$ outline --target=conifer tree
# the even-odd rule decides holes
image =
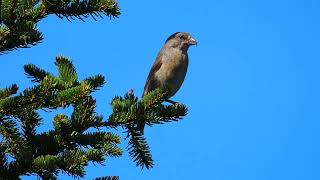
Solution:
[[[74,65],[67,57],[59,56],[55,58],[55,65],[58,73],[56,75],[40,68],[33,64],[28,64],[24,66],[25,73],[35,85],[19,92],[16,84],[0,89],[0,179],[18,179],[23,175],[36,175],[44,179],[57,179],[59,171],[74,177],[84,177],[86,167],[90,161],[102,165],[107,157],[120,157],[124,151],[118,146],[121,142],[121,137],[109,130],[114,128],[121,131],[125,131],[128,141],[127,150],[137,166],[148,169],[154,167],[151,152],[143,133],[137,129],[137,124],[143,122],[150,126],[178,120],[187,114],[187,107],[181,104],[175,105],[163,105],[166,89],[157,89],[140,99],[130,91],[123,96],[116,96],[111,102],[112,113],[105,119],[95,112],[96,102],[92,94],[105,84],[105,78],[101,75],[92,76],[82,80],[78,79]],[[82,20],[90,16],[94,18],[103,16],[116,17],[120,15],[118,4],[112,0],[86,0],[82,1],[58,0],[1,0],[0,19],[0,53],[6,53],[17,48],[29,47],[42,41],[43,37],[37,29],[36,23],[50,14],[55,14],[59,17],[72,21],[76,18]],[[40,111],[54,111],[69,108],[73,111],[69,116],[61,113],[54,116],[52,120],[44,119],[40,115]],[[53,122],[53,129],[46,132],[38,133],[37,129],[42,125],[47,125],[43,122]],[[115,175],[95,178],[101,180],[119,179]]]

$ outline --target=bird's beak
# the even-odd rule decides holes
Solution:
[[[197,45],[197,42],[194,38],[190,37],[189,40],[189,45]]]

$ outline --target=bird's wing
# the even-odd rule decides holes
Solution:
[[[144,91],[142,96],[146,95],[149,92],[156,89],[159,85],[158,82],[155,77],[155,73],[159,70],[162,65],[162,56],[163,56],[161,52],[160,52],[157,57],[151,69],[147,78],[146,85],[145,83]]]

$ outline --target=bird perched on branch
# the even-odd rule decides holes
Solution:
[[[188,33],[182,32],[178,32],[173,34],[166,40],[165,45],[161,49],[157,56],[155,61],[149,73],[144,89],[143,96],[147,94],[147,93],[160,87],[165,87],[169,88],[168,97],[166,97],[166,101],[173,103],[176,102],[169,100],[180,88],[184,80],[185,76],[187,72],[188,64],[188,56],[187,52],[189,47],[197,44],[196,40]]]
[[[163,87],[168,88],[168,91],[166,99],[167,102],[175,104],[176,102],[169,99],[176,94],[176,93],[180,88],[185,78],[187,71],[188,65],[188,61],[189,61],[187,52],[189,47],[197,44],[196,39],[192,38],[190,34],[185,32],[176,32],[168,38],[158,54],[152,67],[149,73],[144,89],[143,96],[149,92],[155,90],[156,88]],[[144,123],[141,130],[143,133]]]

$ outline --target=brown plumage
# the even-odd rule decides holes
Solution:
[[[161,49],[157,56],[155,61],[149,73],[143,92],[143,96],[149,92],[159,87],[167,87],[169,92],[167,98],[166,96],[166,101],[172,103],[177,103],[168,99],[174,96],[181,86],[183,82],[187,72],[188,65],[188,61],[189,61],[187,52],[189,47],[192,45],[196,45],[197,43],[195,39],[193,39],[189,33],[182,32],[178,32],[173,34],[166,40],[165,45]],[[139,128],[143,133],[144,124]]]
[[[144,89],[143,95],[144,95],[151,91],[157,89],[155,88],[161,87],[168,86],[170,91],[168,95],[167,99],[171,98],[180,88],[184,80],[187,71],[188,65],[188,55],[187,53],[189,46],[197,44],[197,42],[191,37],[189,33],[177,32],[170,36],[166,41],[165,45],[161,49],[157,56],[155,61],[149,73]]]

